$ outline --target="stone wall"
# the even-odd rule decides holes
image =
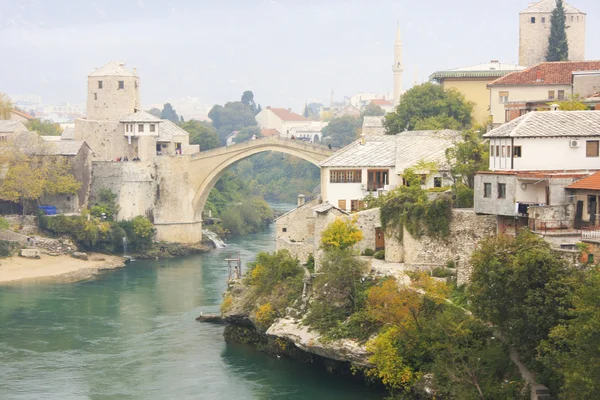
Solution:
[[[37,234],[38,230],[37,217],[30,215],[23,216],[14,214],[12,215],[4,215],[2,216],[9,224],[11,230],[18,233],[29,236]]]
[[[537,231],[541,231],[563,229],[571,229],[574,227],[575,211],[575,206],[572,204],[564,204],[566,205],[550,206],[530,206],[528,211],[529,217],[529,223],[530,229]]]
[[[302,264],[306,263],[310,254],[314,254],[316,250],[314,240],[312,239],[306,241],[300,242],[293,242],[289,240],[280,238],[276,242],[276,251],[287,250],[293,255],[299,259]]]
[[[362,232],[364,238],[354,247],[362,253],[367,248],[375,250],[376,246],[376,228],[381,228],[380,215],[380,208],[375,208],[359,212],[353,215],[357,218],[356,223],[358,227]]]

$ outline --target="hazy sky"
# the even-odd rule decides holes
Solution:
[[[209,104],[238,100],[245,89],[252,89],[259,104],[300,109],[305,100],[328,102],[332,88],[337,99],[360,91],[391,92],[393,48],[397,20],[401,25],[403,40],[404,87],[409,88],[415,80],[424,81],[434,71],[486,62],[493,59],[516,63],[518,59],[518,13],[528,6],[526,0],[217,0],[0,0],[0,93],[39,93],[46,103],[63,101],[80,102],[85,100],[87,74],[110,60],[125,61],[129,68],[137,67],[141,80],[143,106],[185,96],[197,97]],[[600,37],[600,0],[573,0],[569,3],[587,13],[586,59],[600,59],[600,42],[591,39]]]

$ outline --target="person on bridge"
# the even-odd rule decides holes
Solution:
[[[331,151],[332,147],[330,142],[328,145],[328,149],[330,149]]]

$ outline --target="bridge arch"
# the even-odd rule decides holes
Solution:
[[[190,164],[190,171],[194,178],[194,188],[195,193],[192,206],[198,220],[201,219],[201,215],[211,190],[228,168],[238,162],[255,154],[270,151],[275,151],[296,156],[317,166],[324,160],[333,154],[332,150],[325,146],[297,140],[292,140],[275,137],[251,140],[251,141],[198,153],[192,160]]]

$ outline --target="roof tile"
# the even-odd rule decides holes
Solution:
[[[487,138],[502,137],[579,137],[600,136],[600,111],[550,111],[548,112],[530,112],[486,133],[483,137]]]
[[[511,73],[495,80],[489,83],[488,86],[505,85],[570,85],[572,82],[572,73],[578,71],[587,71],[600,70],[600,61],[568,61],[564,62],[547,62],[541,63],[524,70]]]
[[[279,118],[283,121],[309,121],[309,119],[305,117],[295,113],[283,108],[268,108],[268,110],[270,110]]]
[[[600,190],[600,171],[599,171],[570,185],[565,188],[569,189],[575,189]]]

